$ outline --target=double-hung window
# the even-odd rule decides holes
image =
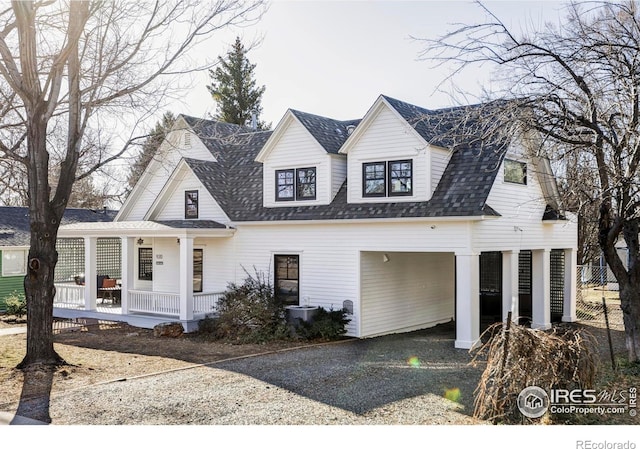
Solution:
[[[412,186],[413,174],[412,160],[399,160],[397,161],[384,161],[367,163],[363,163],[363,197],[409,196],[411,196],[413,192]]]
[[[276,201],[312,200],[316,199],[316,167],[308,167],[306,168],[301,168],[280,170],[276,170]]]

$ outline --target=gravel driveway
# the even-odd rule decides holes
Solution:
[[[225,424],[241,425],[276,424],[282,425],[297,424],[317,425],[324,424],[472,424],[473,393],[483,368],[469,366],[471,358],[467,351],[453,349],[453,324],[447,324],[429,330],[362,340],[355,340],[217,363],[207,366],[88,387],[51,398],[50,409],[53,424]],[[443,398],[445,391],[460,388],[459,403]]]

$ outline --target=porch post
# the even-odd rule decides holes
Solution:
[[[134,253],[135,249],[133,237],[121,237],[122,252],[121,253],[121,304],[122,314],[128,314],[128,309],[129,289],[132,289],[134,284]]]
[[[577,320],[576,311],[577,279],[578,274],[577,259],[577,251],[573,248],[568,248],[564,250],[565,259],[564,270],[565,268],[564,279],[564,298],[562,322],[574,322]]]
[[[456,333],[455,348],[469,349],[475,346],[479,341],[479,299],[480,295],[479,290],[479,253],[456,253]]]
[[[85,310],[96,310],[97,306],[97,258],[97,237],[84,237],[85,263],[85,267],[84,271],[85,279],[84,300]]]
[[[194,315],[193,310],[193,244],[194,239],[191,237],[181,237],[180,240],[180,320],[192,320]]]
[[[503,321],[507,320],[509,310],[512,312],[512,319],[516,321],[519,314],[519,295],[518,291],[519,287],[519,270],[519,250],[513,251],[505,251],[502,253],[503,259],[503,304],[502,309]]]
[[[545,249],[541,250],[532,250],[532,257],[532,322],[531,327],[537,329],[548,329],[551,327],[550,298],[550,249]]]

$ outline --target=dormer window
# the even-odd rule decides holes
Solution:
[[[363,163],[363,197],[407,196],[413,195],[412,184],[412,160],[400,160],[398,161],[385,161],[369,163]]]
[[[276,201],[311,200],[316,199],[316,167],[309,167],[303,168],[280,170],[276,170]]]
[[[507,159],[505,159],[504,164],[504,181],[506,182],[527,185],[527,170],[526,163],[521,162]]]

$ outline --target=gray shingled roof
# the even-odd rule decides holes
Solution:
[[[27,207],[18,207],[0,206],[0,246],[28,246],[30,241],[30,234],[29,211]],[[100,210],[96,211],[87,209],[72,209],[66,209],[61,225],[84,222],[112,222],[118,211],[106,210]]]
[[[360,123],[361,119],[342,121],[294,110],[289,110],[303,125],[328,153],[337,154],[349,135],[348,126],[356,126]]]
[[[208,162],[186,159],[187,163],[210,193],[220,204],[232,221],[318,220],[383,218],[500,215],[485,203],[505,152],[504,148],[488,149],[460,148],[454,152],[437,188],[430,201],[422,202],[348,204],[345,182],[330,205],[318,206],[304,206],[273,208],[263,208],[263,165],[254,160],[270,136],[271,132],[260,132],[242,135],[229,145],[215,145],[217,162]]]

